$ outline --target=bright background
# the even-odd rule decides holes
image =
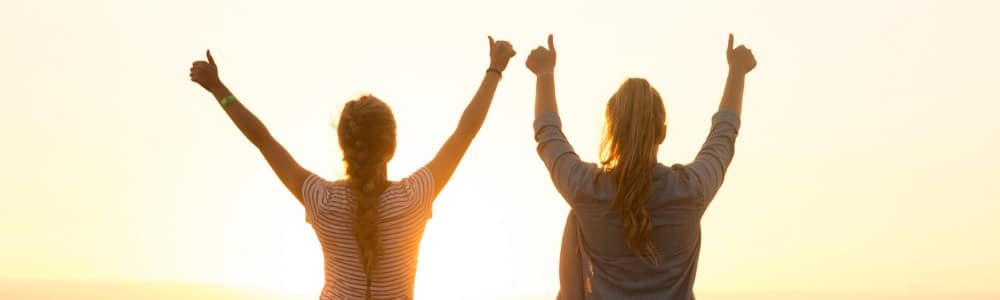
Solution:
[[[1000,294],[1000,192],[995,175],[1000,168],[999,122],[1000,2],[994,1],[631,1],[267,1],[7,1],[0,2],[0,152],[0,299],[56,298],[57,287],[72,286],[96,299],[135,298],[119,287],[141,282],[170,292],[191,288],[194,294],[174,298],[222,297],[192,286],[216,287],[289,299],[314,299],[322,284],[321,251],[301,208],[204,90],[188,80],[188,66],[211,47],[224,80],[304,166],[331,179],[343,174],[332,122],[344,101],[368,91],[390,103],[400,124],[398,152],[389,170],[393,178],[403,177],[428,161],[450,133],[488,65],[486,34],[511,41],[519,52],[506,72],[486,123],[455,176],[438,199],[422,245],[416,293],[419,299],[550,298],[558,288],[557,267],[559,241],[567,207],[554,191],[535,152],[531,132],[534,79],[522,65],[526,54],[553,32],[559,52],[557,86],[566,132],[583,158],[595,159],[605,101],[627,75],[648,78],[665,97],[669,121],[668,138],[660,158],[669,163],[690,161],[705,137],[727,73],[724,52],[728,31],[755,51],[760,66],[749,76],[737,154],[725,184],[703,221],[704,235],[696,292],[708,299],[822,298],[891,299],[993,298]]]

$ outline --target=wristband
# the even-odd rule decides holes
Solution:
[[[237,100],[235,96],[234,95],[230,95],[225,97],[220,101],[220,105],[224,108],[229,104],[236,101]]]
[[[487,74],[489,72],[494,72],[500,76],[502,77],[502,71],[494,67],[491,67],[486,70]]]

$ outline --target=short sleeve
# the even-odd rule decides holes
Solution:
[[[303,184],[302,189],[303,205],[305,209],[306,217],[306,222],[312,224],[315,216],[323,205],[323,202],[329,197],[329,183],[324,179],[314,174],[310,174]]]
[[[419,169],[409,176],[401,180],[403,187],[407,189],[411,199],[413,209],[420,213],[425,213],[429,219],[432,214],[432,206],[434,198],[435,185],[433,175],[426,166]]]

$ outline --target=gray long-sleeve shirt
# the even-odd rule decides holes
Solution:
[[[668,167],[659,163],[654,169],[652,194],[646,205],[653,227],[649,237],[656,249],[659,257],[659,265],[650,265],[632,253],[622,232],[620,215],[610,208],[615,195],[613,178],[602,172],[596,164],[581,161],[563,134],[559,116],[554,113],[541,114],[534,122],[537,151],[548,169],[555,187],[571,207],[564,234],[560,263],[560,299],[694,299],[693,287],[700,250],[701,234],[700,219],[722,183],[725,172],[734,155],[734,145],[740,124],[739,116],[731,110],[721,110],[712,117],[712,126],[708,137],[694,161],[685,165],[678,164]]]

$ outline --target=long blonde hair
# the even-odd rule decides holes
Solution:
[[[628,78],[608,102],[605,115],[606,121],[604,134],[600,148],[600,164],[602,172],[614,177],[615,197],[611,207],[622,217],[622,227],[628,246],[636,256],[640,256],[653,264],[657,264],[656,250],[649,238],[652,227],[649,215],[645,206],[652,193],[653,169],[657,162],[657,150],[665,135],[666,113],[660,94],[644,79],[638,78]]]
[[[371,289],[372,275],[382,250],[377,224],[378,218],[378,197],[389,185],[386,172],[386,165],[394,154],[396,139],[396,124],[391,109],[385,103],[371,95],[364,95],[345,104],[337,127],[339,143],[343,151],[349,187],[355,200],[353,226],[353,231],[358,245],[360,262],[366,275],[366,286],[365,299],[371,299]]]

